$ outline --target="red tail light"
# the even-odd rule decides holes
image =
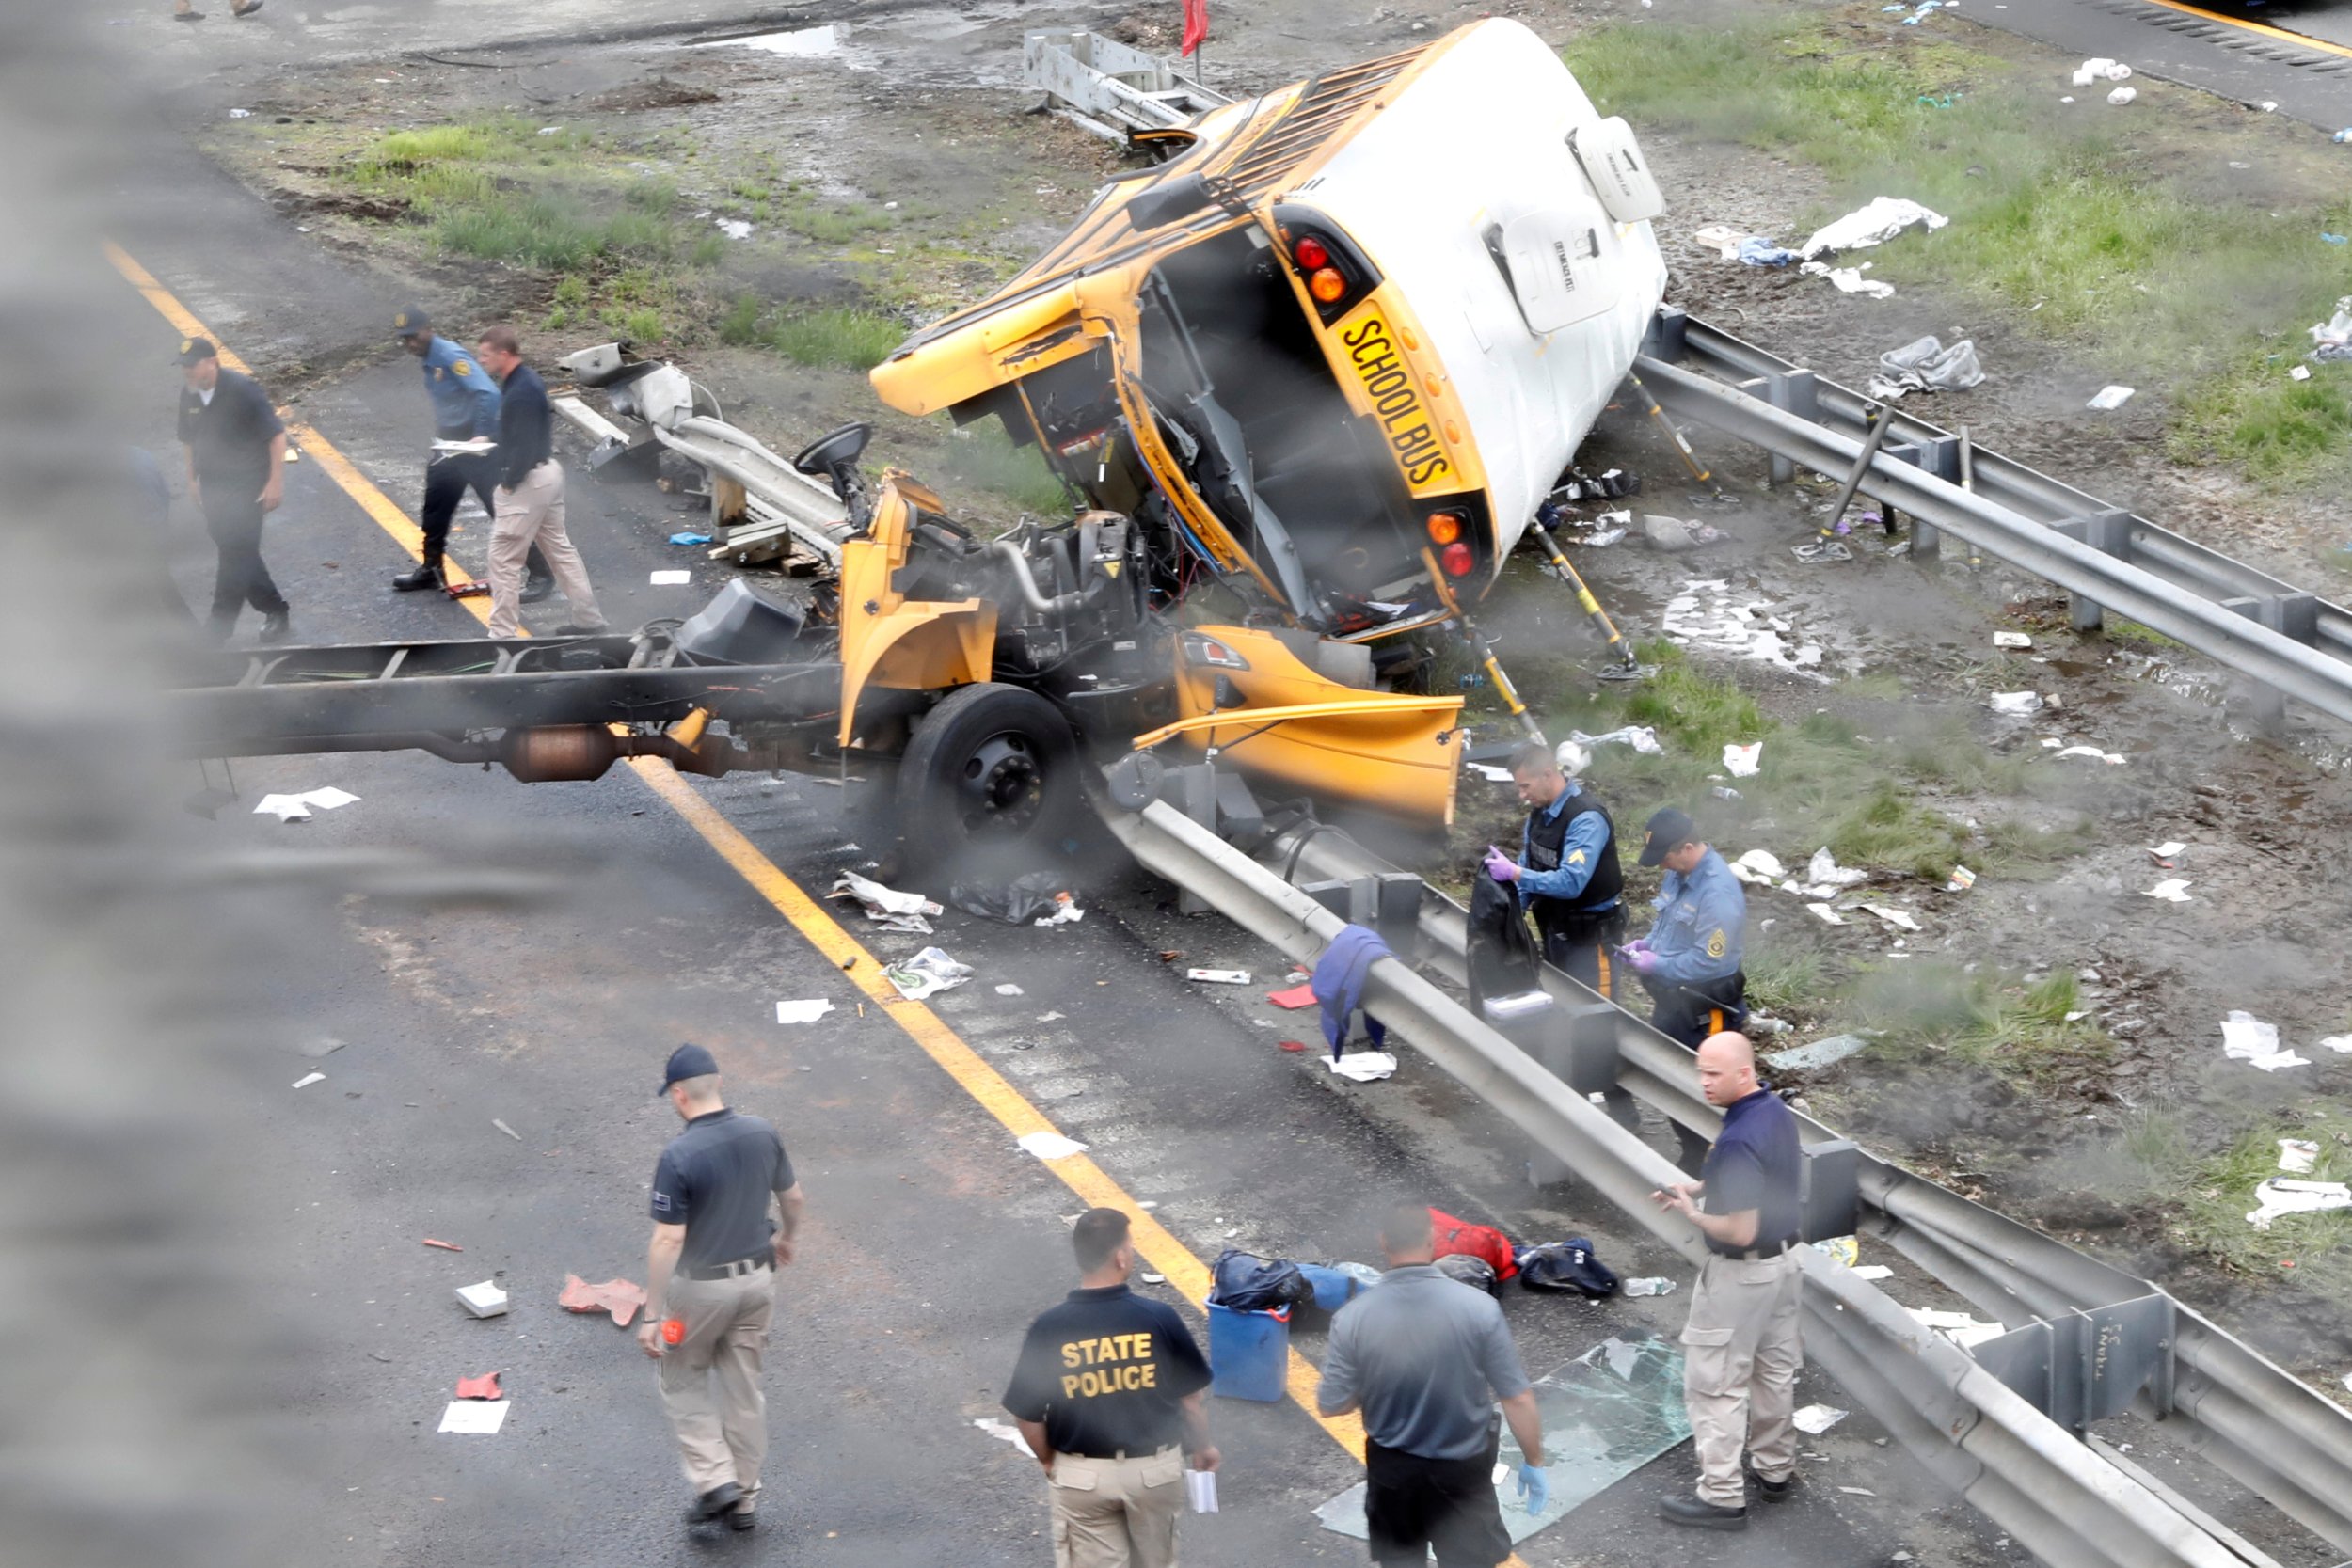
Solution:
[[[1312,237],[1304,237],[1295,245],[1294,256],[1299,267],[1311,274],[1329,264],[1330,257],[1327,247],[1320,241]]]
[[[1447,545],[1439,555],[1439,562],[1444,571],[1450,576],[1455,578],[1467,577],[1474,570],[1476,563],[1473,552],[1467,544],[1457,542]]]

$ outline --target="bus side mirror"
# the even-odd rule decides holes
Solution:
[[[1145,232],[1187,217],[1212,203],[1213,198],[1205,176],[1191,173],[1152,185],[1132,198],[1125,209],[1136,232]]]

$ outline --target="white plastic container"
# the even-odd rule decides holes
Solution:
[[[477,1284],[459,1288],[453,1293],[469,1314],[479,1320],[505,1314],[508,1309],[508,1294],[492,1280],[485,1280]]]

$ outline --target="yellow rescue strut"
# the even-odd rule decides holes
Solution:
[[[1622,635],[1603,610],[1587,585],[1570,563],[1540,518],[1532,518],[1529,525],[1554,566],[1572,589],[1579,604],[1602,636],[1608,648],[1613,651],[1624,671],[1629,673],[1637,668],[1631,644]]]
[[[1543,744],[1547,738],[1522,701],[1487,643],[1454,595],[1430,549],[1424,547],[1421,555],[1439,599],[1460,627],[1465,638],[1487,675],[1502,695],[1509,711],[1520,723],[1532,740]]]

